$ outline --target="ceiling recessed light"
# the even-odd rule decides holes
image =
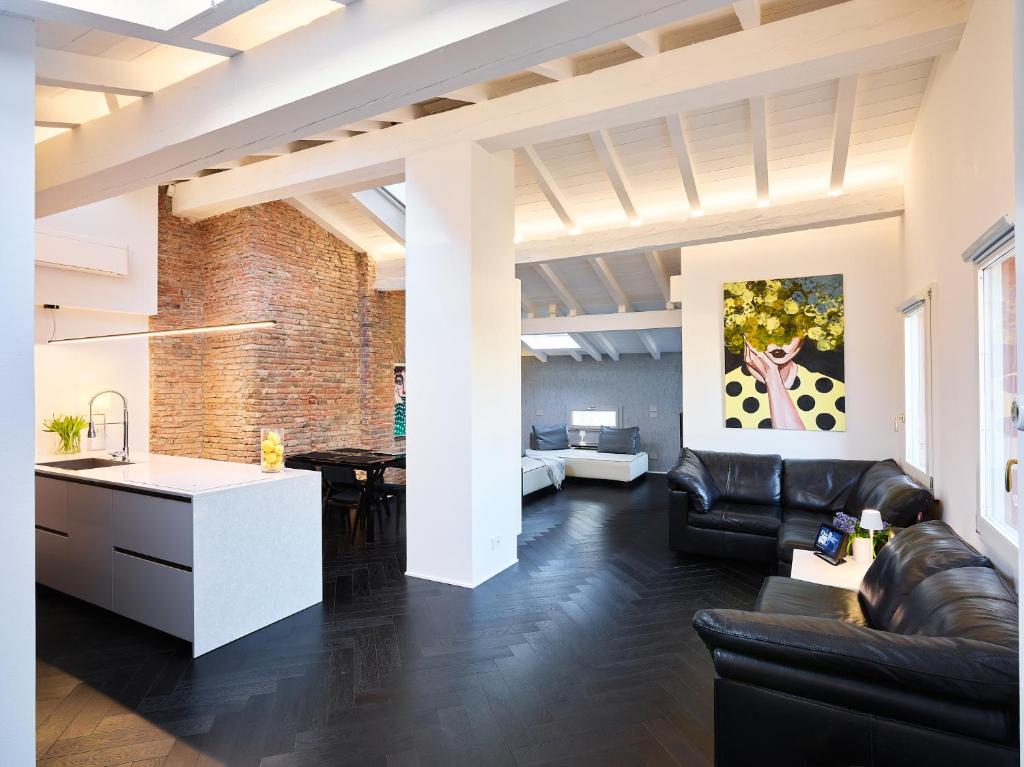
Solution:
[[[706,214],[702,208],[696,208],[691,210],[689,214],[691,218],[696,218],[704,216]]]

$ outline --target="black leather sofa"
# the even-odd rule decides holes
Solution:
[[[1008,767],[1019,763],[1018,603],[1014,594],[985,557],[969,547],[942,521],[926,521],[898,533],[867,571],[860,593],[781,577],[767,578],[753,611],[705,610],[696,614],[693,624],[712,653],[715,669],[715,747],[717,767],[792,765],[883,767],[904,767],[908,765]]]
[[[897,527],[907,527],[929,512],[935,500],[929,490],[904,473],[894,460],[872,461],[818,459],[806,460],[783,459],[779,456],[699,451],[684,448],[675,467],[668,473],[669,495],[669,544],[676,551],[777,563],[779,575],[789,575],[793,549],[811,550],[820,524],[832,521],[836,512],[843,511],[857,517],[865,507],[880,509],[884,520]]]

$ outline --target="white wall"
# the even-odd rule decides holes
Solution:
[[[37,453],[52,452],[57,444],[56,436],[42,431],[42,420],[57,414],[88,414],[88,400],[95,394],[106,389],[117,389],[127,397],[130,413],[130,449],[135,452],[147,452],[149,444],[149,359],[147,339],[115,340],[84,344],[46,345],[52,331],[51,311],[36,307],[35,350],[36,398],[35,417]],[[74,335],[94,335],[147,330],[148,318],[144,315],[120,315],[111,313],[61,309],[56,316],[58,337]],[[93,413],[104,413],[108,422],[121,422],[121,401],[115,396],[107,395],[97,400]],[[120,448],[122,443],[122,426],[110,426],[105,449],[112,451]],[[88,446],[83,433],[83,451]]]
[[[779,454],[787,458],[826,458],[876,459],[900,456],[902,449],[901,435],[894,433],[893,423],[902,403],[902,363],[901,326],[896,307],[902,297],[901,250],[901,219],[890,219],[685,248],[682,252],[682,301],[684,445],[696,449]],[[844,275],[846,321],[845,354],[847,432],[725,429],[723,411],[723,283],[731,281],[833,274]]]
[[[128,245],[128,273],[125,278],[36,266],[35,357],[36,396],[35,419],[36,452],[50,452],[56,444],[54,435],[42,432],[42,420],[56,414],[87,414],[89,397],[109,387],[125,393],[130,407],[130,448],[138,453],[149,450],[149,360],[147,339],[94,342],[87,344],[49,345],[45,342],[53,336],[60,338],[139,331],[148,328],[148,315],[156,313],[157,267],[157,195],[155,187],[37,220],[37,228]],[[96,402],[96,412],[105,412],[109,422],[121,422],[120,399],[109,395]],[[121,426],[112,426],[108,431],[107,447],[111,450],[121,448]],[[41,309],[41,304],[56,304],[62,308],[55,311]]]
[[[4,496],[0,509],[0,578],[3,614],[0,632],[0,765],[32,765],[35,758],[35,668],[34,489],[32,467],[33,390],[31,365],[34,189],[33,115],[34,111],[34,30],[31,21],[0,16],[0,141],[5,149],[4,180],[0,187],[0,236],[4,246],[0,274],[0,323],[4,329],[0,348],[0,370],[3,376],[3,404],[0,413],[0,485]]]
[[[64,307],[147,315],[155,314],[157,310],[157,189],[153,187],[38,219],[35,226],[41,231],[65,233],[128,246],[128,274],[124,278],[39,266],[36,271],[36,305],[50,303]]]
[[[963,263],[961,253],[1002,214],[1013,214],[1012,7],[1008,0],[975,1],[959,49],[939,60],[915,129],[905,183],[905,283],[907,295],[935,282],[933,305],[933,476],[945,519],[965,538],[997,557],[997,553],[980,540],[975,530],[979,500],[977,478],[979,452],[977,303],[974,267]],[[1015,569],[1015,561],[1000,561],[1009,572]]]

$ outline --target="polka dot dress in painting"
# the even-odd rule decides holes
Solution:
[[[845,431],[845,383],[797,364],[797,372],[788,391],[806,430],[829,431]],[[725,424],[727,428],[772,428],[771,414],[766,386],[747,371],[746,367],[742,365],[725,374]]]

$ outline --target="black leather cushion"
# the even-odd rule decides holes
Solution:
[[[850,493],[856,486],[864,472],[875,462],[867,461],[818,459],[802,460],[791,459],[783,461],[782,488],[782,505],[790,508],[833,513],[843,510]]]
[[[638,453],[639,427],[615,428],[602,426],[598,439],[598,452],[622,454],[634,454]]]
[[[538,450],[555,450],[568,449],[569,447],[566,424],[562,423],[548,426],[533,426],[531,437],[532,448]]]
[[[828,514],[820,514],[808,511],[783,508],[783,521],[778,534],[778,558],[780,562],[788,563],[792,562],[792,553],[794,549],[813,551],[817,534],[821,524],[826,523],[831,523],[833,516]]]
[[[668,481],[671,488],[675,490],[682,490],[688,493],[690,498],[691,508],[702,513],[706,512],[718,502],[720,493],[714,480],[702,462],[693,451],[683,447],[676,465],[668,474]]]
[[[964,567],[937,573],[926,578],[898,608],[890,621],[889,630],[897,633],[957,637],[991,643],[1013,649],[1018,648],[1018,602],[1001,577],[994,569],[982,567]]]
[[[863,626],[867,625],[867,621],[859,604],[856,591],[798,580],[786,577],[771,576],[766,579],[754,608],[757,612],[778,614],[797,615],[834,619]]]
[[[763,455],[701,451],[694,451],[709,471],[719,489],[723,500],[743,503],[780,505],[781,491],[782,459],[777,455]]]
[[[690,512],[688,519],[690,525],[699,528],[767,536],[776,536],[781,520],[781,508],[773,506],[735,503],[720,500],[711,510],[705,513]]]
[[[925,579],[939,572],[960,568],[992,567],[990,560],[963,541],[945,522],[934,520],[920,523],[898,533],[880,552],[865,574],[859,590],[861,605],[872,626],[881,629],[887,629],[896,610]]]
[[[905,527],[914,523],[920,513],[928,511],[933,502],[933,497],[929,490],[904,473],[893,459],[888,459],[876,463],[865,471],[854,491],[849,494],[845,509],[846,513],[859,518],[862,511],[867,508],[879,509],[884,520],[898,527]]]

